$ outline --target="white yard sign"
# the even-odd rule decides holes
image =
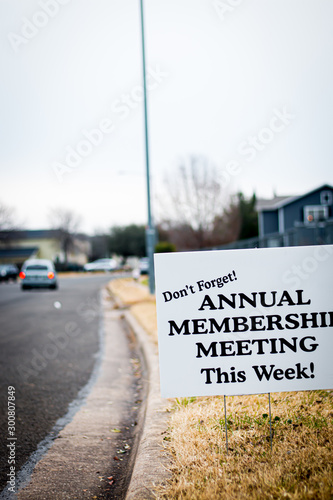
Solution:
[[[155,264],[161,391],[163,397],[214,395],[231,395],[333,388],[333,246],[321,246],[242,250],[233,250],[155,254]]]

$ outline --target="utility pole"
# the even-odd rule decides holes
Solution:
[[[149,156],[148,124],[147,99],[146,72],[145,49],[144,23],[143,0],[140,0],[141,20],[141,28],[142,50],[143,74],[144,106],[145,139],[146,169],[147,198],[148,216],[148,224],[146,228],[146,246],[149,265],[149,286],[150,292],[152,295],[155,291],[154,264],[155,231],[155,228],[153,222],[151,210],[150,181]]]

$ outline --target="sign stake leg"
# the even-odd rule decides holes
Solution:
[[[225,420],[225,424],[226,440],[226,452],[228,456],[228,437],[227,420],[226,403],[226,397],[224,394],[224,406]]]
[[[270,432],[270,443],[271,453],[272,451],[272,438],[273,440],[272,431],[272,427],[271,410],[271,402],[270,393],[268,393],[269,405],[269,416]]]

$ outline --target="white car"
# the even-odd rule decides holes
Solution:
[[[117,269],[118,265],[115,259],[105,258],[101,259],[99,259],[95,261],[88,263],[84,265],[84,270],[87,271],[113,271]]]
[[[45,287],[55,289],[58,287],[57,275],[53,264],[50,260],[42,259],[30,259],[25,261],[23,265],[19,274],[21,281],[21,289],[24,290],[29,288],[40,287]]]
[[[140,271],[140,274],[149,274],[149,259],[146,257],[144,257],[140,259],[139,267]]]

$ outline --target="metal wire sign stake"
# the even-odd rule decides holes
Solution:
[[[273,440],[272,431],[272,427],[271,410],[271,402],[270,393],[268,393],[269,403],[269,416],[270,432],[270,447],[272,452],[272,438]]]
[[[224,394],[224,406],[225,420],[225,424],[226,440],[226,452],[228,456],[228,437],[227,420],[226,403],[226,397]]]

